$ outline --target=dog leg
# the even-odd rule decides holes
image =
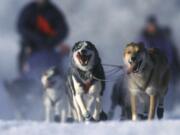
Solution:
[[[45,108],[45,121],[47,122],[51,122],[52,121],[53,113],[53,108],[49,106]]]
[[[111,102],[111,106],[110,109],[108,113],[108,119],[111,120],[113,119],[115,110],[116,109],[116,105],[112,103]]]
[[[68,94],[67,98],[69,106],[68,106],[70,114],[70,115],[74,121],[80,121],[79,118],[80,120],[80,115],[79,117],[80,112],[77,111],[79,110],[76,102],[75,96]]]
[[[101,101],[101,97],[99,96],[98,95],[95,99],[96,105],[95,106],[95,110],[93,116],[93,117],[97,122],[99,120],[100,114],[102,111]]]
[[[152,95],[150,97],[149,113],[148,114],[148,120],[152,120],[153,119],[155,115],[156,103],[156,98],[157,100],[156,96]]]
[[[53,114],[54,116],[53,112],[54,110],[52,109],[54,109],[52,105],[50,100],[48,98],[44,98],[44,105],[45,109],[44,107],[45,111],[45,121],[47,122],[51,122],[53,119]]]
[[[61,122],[66,122],[67,118],[67,113],[64,107],[61,111],[60,115],[61,117]]]
[[[55,121],[58,122],[65,122],[68,114],[68,112],[66,108],[68,107],[65,101],[61,100],[57,102],[55,106]]]
[[[77,102],[79,106],[83,116],[86,120],[90,120],[91,118],[90,114],[89,113],[86,108],[83,98],[83,95],[79,93],[77,93],[75,97]]]
[[[157,107],[157,115],[158,119],[162,119],[164,114],[164,98],[160,98],[159,103]]]
[[[87,110],[89,112],[91,112],[92,106],[94,102],[95,104],[95,97],[94,96],[90,96],[88,97]]]
[[[66,116],[66,122],[69,122],[70,123],[74,121],[75,119],[76,121],[75,116],[76,118],[76,113],[73,111],[75,111],[73,105],[72,107],[72,103],[71,105],[67,96],[66,98],[65,103],[65,108],[66,112],[65,110]]]
[[[78,104],[75,97],[73,97],[73,101],[74,109],[73,108],[74,114],[74,119],[78,121],[83,121],[82,113],[81,112]]]
[[[131,94],[131,104],[132,116],[132,120],[135,121],[137,120],[137,110],[136,106],[137,102],[136,100],[136,96]]]

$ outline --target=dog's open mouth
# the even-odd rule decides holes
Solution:
[[[84,66],[87,65],[91,57],[91,55],[83,54],[79,52],[77,54],[78,61],[79,59],[80,64]]]
[[[135,62],[131,64],[131,66],[128,70],[129,73],[133,72],[134,73],[140,72],[139,71],[139,70],[142,64],[142,60],[138,61],[140,62]]]

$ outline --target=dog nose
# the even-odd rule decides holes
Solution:
[[[82,50],[81,52],[82,54],[86,54],[88,52],[86,50]]]
[[[133,62],[136,60],[136,56],[132,56],[131,59]]]

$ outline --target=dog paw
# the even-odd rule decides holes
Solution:
[[[157,115],[158,119],[162,119],[163,117],[164,112],[164,108],[162,107],[158,107],[157,110]]]
[[[95,122],[96,120],[92,117],[88,117],[90,118],[85,118],[85,121]]]
[[[56,115],[54,117],[54,121],[59,123],[61,121],[60,116]]]
[[[70,123],[74,122],[74,119],[72,118],[67,118],[66,121],[68,123]]]
[[[99,120],[102,121],[106,121],[108,118],[107,114],[103,111],[100,113],[100,117]]]
[[[95,119],[88,113],[84,116],[85,120],[86,121],[95,121]]]
[[[138,118],[141,120],[147,120],[148,119],[148,115],[146,114],[138,114]]]
[[[85,120],[89,120],[91,117],[92,116],[88,113],[87,112],[84,116]]]

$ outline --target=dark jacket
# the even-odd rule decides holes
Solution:
[[[139,41],[144,43],[147,49],[148,48],[157,48],[159,49],[167,56],[168,60],[168,61],[170,65],[173,64],[174,57],[173,50],[171,42],[167,39],[163,32],[164,31],[158,30],[158,32],[152,35],[149,34],[145,31],[143,31],[139,39]]]
[[[65,19],[63,14],[52,4],[48,2],[44,5],[40,7],[36,2],[31,2],[33,3],[28,4],[22,11],[18,20],[18,30],[22,38],[23,44],[25,41],[25,44],[30,46],[29,47],[33,50],[31,51],[40,50],[46,48],[52,48],[63,41],[67,36],[68,34],[68,27]]]

